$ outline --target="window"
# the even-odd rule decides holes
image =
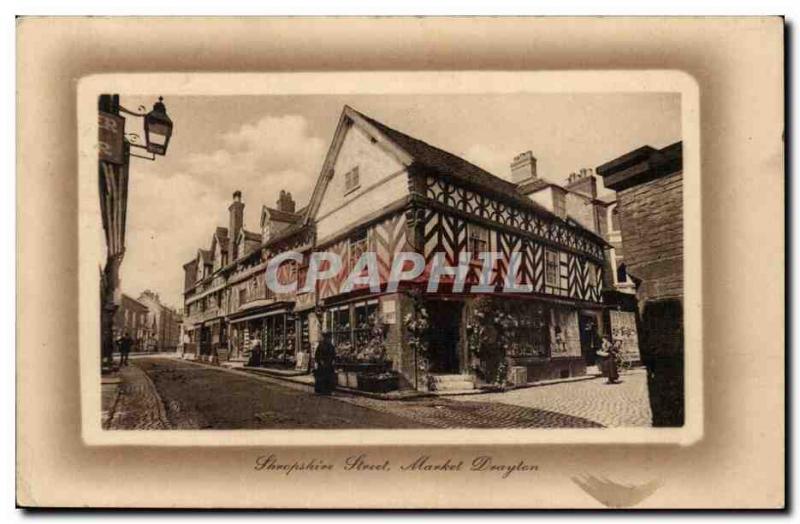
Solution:
[[[617,206],[614,206],[611,211],[611,231],[620,231],[620,226],[619,215]]]
[[[284,360],[290,353],[286,343],[286,315],[281,314],[268,317],[264,319],[263,338],[262,343],[265,357],[271,359]],[[294,344],[292,344],[291,353],[293,353]]]
[[[365,303],[361,303],[355,304],[354,311],[355,315],[355,323],[353,331],[353,338],[356,351],[365,347],[369,341],[372,329],[377,319],[378,311],[378,300],[373,300]]]
[[[545,282],[547,286],[558,287],[559,283],[559,264],[558,253],[550,250],[545,250]]]
[[[307,353],[311,351],[311,346],[309,332],[309,315],[306,313],[301,315],[298,321],[299,327],[300,336],[299,340],[300,344],[300,351]]]
[[[510,355],[518,357],[548,357],[550,344],[549,335],[549,309],[540,304],[526,302],[515,306],[515,316],[517,320],[517,327],[513,331],[514,335],[509,344],[508,351]]]
[[[368,343],[372,335],[372,331],[379,314],[379,303],[377,299],[372,299],[329,309],[326,314],[326,323],[332,334],[332,340],[337,349],[337,354],[346,354],[363,349]]]
[[[468,224],[468,249],[471,253],[472,259],[475,260],[479,259],[479,254],[485,252],[489,252],[489,233],[486,228],[472,224]]]
[[[345,194],[346,194],[358,188],[360,184],[359,175],[359,169],[357,165],[345,174]]]
[[[617,268],[617,282],[621,284],[622,283],[626,283],[627,281],[627,269],[625,263],[621,263]]]
[[[297,268],[297,290],[303,290],[306,284],[308,269],[308,265],[305,264]]]
[[[332,340],[334,345],[338,347],[343,344],[351,344],[350,310],[349,306],[342,306],[338,308],[329,310],[327,314],[327,324],[332,334]]]
[[[247,291],[246,287],[241,287],[239,290],[239,305],[242,305],[247,302]]]
[[[367,229],[361,229],[355,233],[355,235],[349,240],[349,269],[352,269],[356,264],[363,253],[367,251],[368,245],[368,233]]]

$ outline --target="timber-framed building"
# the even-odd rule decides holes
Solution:
[[[500,300],[514,322],[513,337],[507,341],[508,380],[517,383],[585,374],[589,347],[603,331],[603,284],[608,244],[599,233],[570,218],[563,208],[549,209],[534,198],[536,183],[535,158],[516,159],[517,171],[512,181],[504,180],[456,156],[393,129],[345,105],[308,205],[297,210],[290,194],[282,192],[275,208],[263,207],[259,234],[244,229],[242,194],[236,191],[229,209],[229,225],[215,229],[208,249],[199,249],[195,258],[185,264],[185,325],[190,337],[189,351],[206,360],[245,359],[254,340],[259,340],[268,362],[305,369],[322,328],[332,330],[335,346],[355,352],[367,342],[374,319],[379,319],[385,334],[386,357],[400,377],[401,387],[423,389],[438,381],[452,383],[463,389],[489,379],[471,338],[481,300]],[[437,253],[443,253],[449,265],[457,266],[460,253],[499,252],[501,257],[491,272],[492,293],[452,293],[452,280],[444,276],[436,293],[425,292],[431,267],[393,292],[386,290],[393,257],[404,250],[421,254],[429,265]],[[304,283],[312,250],[338,253],[345,263],[338,275],[320,282],[313,291],[275,295],[264,283],[268,260],[289,249],[304,253],[304,263],[287,262],[279,267],[279,281]],[[362,252],[376,252],[382,292],[373,292],[365,285],[345,292],[344,281]],[[408,321],[424,307],[432,327],[424,356],[411,342]],[[521,253],[517,283],[530,285],[530,292],[501,293],[513,251]],[[581,332],[580,316],[597,318],[592,341]],[[476,259],[466,281],[477,283],[481,265]]]

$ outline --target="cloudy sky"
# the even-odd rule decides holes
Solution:
[[[509,178],[509,163],[516,154],[530,149],[537,158],[540,177],[562,183],[570,173],[584,167],[594,167],[642,145],[663,147],[681,139],[679,94],[645,94],[594,94],[436,95],[168,97],[165,102],[175,127],[168,154],[154,162],[132,158],[129,194],[126,255],[121,270],[123,292],[136,297],[144,289],[156,290],[168,305],[182,306],[183,264],[195,257],[198,247],[209,248],[214,226],[228,226],[227,208],[234,190],[242,190],[245,206],[245,227],[258,232],[261,204],[274,206],[280,189],[291,191],[300,208],[306,204],[345,103],[385,124],[462,157],[499,176]],[[131,110],[144,103],[149,107],[157,96],[128,97],[120,101]],[[130,118],[125,130],[134,133],[141,124]]]

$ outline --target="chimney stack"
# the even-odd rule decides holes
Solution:
[[[578,173],[571,173],[568,178],[566,188],[574,192],[582,194],[593,199],[597,198],[597,181],[592,168],[581,168]]]
[[[532,151],[530,150],[515,156],[510,166],[511,170],[511,181],[516,184],[519,184],[537,178],[537,159],[532,155]]]
[[[277,202],[277,207],[279,211],[293,213],[295,212],[295,202],[292,197],[291,193],[281,189],[279,198]]]
[[[233,194],[233,201],[229,207],[229,228],[228,232],[229,236],[229,241],[228,256],[230,261],[235,260],[239,255],[236,251],[236,239],[243,226],[243,213],[244,205],[242,202],[242,196],[241,191],[237,190]]]

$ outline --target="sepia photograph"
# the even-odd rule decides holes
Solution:
[[[16,150],[5,156],[16,162],[16,251],[15,327],[15,365],[10,367],[17,508],[359,510],[785,509],[787,505],[787,379],[784,48],[787,22],[780,17],[137,17],[21,17],[16,18]]]
[[[102,87],[102,77],[95,77],[97,116],[97,225],[102,224],[98,320],[100,349],[96,359],[102,430],[110,433],[145,430],[526,429],[682,428],[685,424],[684,305],[684,92],[669,89],[612,91],[560,88],[526,92],[235,94],[136,92],[118,94]]]

